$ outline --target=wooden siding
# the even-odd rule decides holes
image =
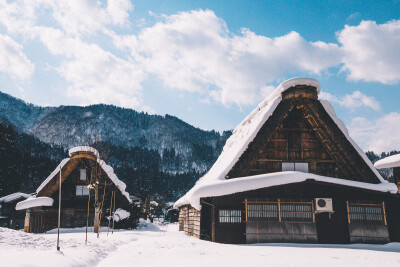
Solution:
[[[190,206],[186,205],[186,206],[181,207],[179,213],[179,230],[184,232],[191,236],[193,236],[197,238],[200,238],[200,211],[197,210]]]
[[[350,239],[350,231],[353,237],[359,236],[359,229],[364,229],[368,230],[357,242],[370,243],[385,243],[385,239],[379,238],[384,236],[385,229],[389,236],[391,242],[396,242],[400,241],[400,230],[398,226],[400,223],[400,197],[395,195],[331,184],[323,183],[309,180],[304,182],[254,190],[223,196],[207,198],[207,202],[211,204],[215,207],[215,241],[221,243],[272,242],[300,242],[313,243],[317,242],[315,232],[315,226],[317,233],[317,238],[319,243],[345,243],[356,242],[355,239]],[[311,223],[287,223],[271,222],[246,226],[245,207],[244,203],[246,199],[264,199],[288,201],[312,200],[316,198],[332,198],[335,213],[331,214],[325,213],[316,214],[316,224]],[[347,216],[346,201],[359,202],[367,203],[371,201],[379,203],[385,202],[387,217],[387,226],[378,228],[380,232],[375,236],[368,231],[369,223],[354,224],[350,227],[347,221]],[[242,211],[242,223],[223,224],[218,222],[218,209],[234,209]],[[202,227],[212,224],[212,217],[208,215],[208,222],[202,218]],[[259,236],[251,235],[246,239],[247,230],[251,234],[259,233]],[[358,232],[353,232],[356,226]],[[279,232],[284,235],[279,237]]]
[[[400,193],[400,167],[396,167],[394,168],[393,169],[393,175],[394,181],[397,186],[399,190],[398,193]]]
[[[311,98],[289,98],[280,103],[272,115],[262,127],[255,138],[228,174],[228,178],[244,177],[259,174],[282,171],[282,162],[306,162],[309,166],[309,172],[321,175],[371,183],[380,183],[375,174],[361,157],[329,115],[319,101]]]

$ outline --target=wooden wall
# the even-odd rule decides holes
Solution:
[[[184,232],[191,236],[193,236],[197,238],[200,238],[200,212],[189,205],[184,205],[186,206],[181,207],[179,213],[179,230]]]
[[[384,243],[389,241],[388,237],[385,232],[389,234],[390,241],[395,242],[400,241],[400,196],[387,193],[383,193],[337,185],[317,182],[309,180],[305,182],[255,190],[217,197],[207,198],[207,202],[214,206],[213,216],[215,216],[214,241],[222,243],[237,243],[256,242],[256,236],[246,241],[246,232],[252,230],[258,231],[262,228],[266,231],[261,242],[302,242],[311,243],[315,242],[324,243],[348,243],[352,242],[375,243]],[[312,224],[295,224],[290,223],[275,225],[260,225],[246,226],[244,199],[269,199],[275,201],[279,199],[289,201],[299,201],[304,200],[311,201],[317,198],[333,198],[334,212],[329,219],[329,214],[323,213],[316,215],[316,224],[311,229]],[[380,203],[385,202],[387,217],[387,226],[377,225],[371,226],[367,223],[361,223],[352,222],[350,228],[347,220],[346,201],[366,203]],[[242,211],[242,223],[218,223],[218,213],[219,209],[236,209]],[[207,234],[211,235],[212,216],[208,216],[207,222],[202,218],[202,229],[208,225]],[[184,215],[182,207],[179,215]],[[317,231],[317,241],[315,234],[315,226]],[[213,209],[208,208],[209,214]],[[311,227],[307,230],[304,225]],[[180,217],[180,224],[184,220]],[[275,233],[271,232],[274,228]],[[293,233],[289,231],[291,228]]]

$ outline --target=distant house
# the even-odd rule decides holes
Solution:
[[[37,189],[35,196],[17,204],[17,209],[26,209],[25,228],[25,232],[38,233],[57,228],[58,216],[59,191],[60,171],[61,173],[61,228],[68,228],[81,227],[86,226],[88,217],[89,226],[93,226],[94,222],[96,209],[102,216],[102,225],[108,225],[105,217],[109,215],[112,197],[115,195],[115,207],[111,209],[125,208],[131,201],[129,194],[125,191],[126,185],[117,178],[112,168],[99,158],[99,153],[93,147],[78,147],[70,149],[69,154],[70,158],[65,158]],[[88,202],[90,192],[90,204]],[[93,189],[97,186],[97,190]]]
[[[24,224],[25,212],[23,211],[19,211],[15,210],[15,206],[19,201],[24,200],[30,197],[32,195],[19,192],[17,192],[0,198],[0,227],[6,227],[18,230],[19,229],[23,229]]]
[[[312,243],[386,243],[390,241],[400,241],[400,198],[396,185],[383,179],[363,152],[351,138],[343,122],[338,119],[333,108],[329,102],[317,98],[321,88],[317,80],[306,78],[295,78],[284,82],[235,128],[232,135],[227,141],[220,156],[212,167],[195,185],[191,190],[174,204],[174,208],[179,208],[179,229],[194,237],[224,243],[254,243],[273,242]]]
[[[380,160],[376,162],[375,162],[374,166],[378,169],[391,168],[393,169],[393,178],[394,182],[397,186],[400,193],[400,154],[396,154],[396,155],[389,156]]]

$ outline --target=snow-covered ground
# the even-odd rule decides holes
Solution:
[[[84,229],[63,229],[61,235],[61,252],[56,251],[57,230],[44,234],[27,234],[23,232],[0,228],[0,266],[126,266],[246,266],[379,266],[400,266],[400,243],[393,243],[385,245],[322,245],[276,244],[238,245],[219,244],[200,240],[187,236],[183,233],[178,231],[176,224],[163,225],[142,223],[142,229],[130,231],[117,231],[107,236],[107,229],[102,229],[99,240],[93,232],[89,234],[88,242],[85,246],[85,238]]]

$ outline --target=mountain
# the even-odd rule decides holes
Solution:
[[[62,158],[67,156],[66,151],[73,146],[82,145],[92,145],[98,148],[104,159],[114,167],[116,173],[127,185],[129,192],[143,196],[155,196],[165,200],[174,200],[187,191],[203,173],[209,169],[218,157],[226,140],[232,132],[228,131],[221,134],[214,131],[206,131],[196,128],[173,116],[167,115],[163,116],[144,113],[111,105],[93,105],[85,107],[75,106],[41,107],[30,104],[6,94],[0,92],[0,122],[3,132],[12,132],[16,153],[23,157],[25,166],[19,166],[20,173],[25,172],[20,190],[30,192],[38,186],[55,167]],[[39,163],[32,164],[27,162],[36,162],[39,157],[45,163],[46,174],[34,175],[33,170]],[[35,149],[28,149],[34,145]],[[30,174],[25,171],[31,169]]]

